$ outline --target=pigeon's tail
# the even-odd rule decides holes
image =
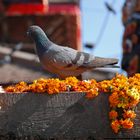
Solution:
[[[106,67],[110,66],[108,67],[113,67],[115,66],[113,65],[118,63],[118,59],[112,58],[107,58],[95,57],[95,58],[88,66],[88,67],[93,68]]]

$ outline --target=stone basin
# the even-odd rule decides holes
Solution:
[[[93,99],[89,99],[85,98],[85,93],[65,92],[67,93],[62,93],[53,95],[49,95],[46,93],[1,93],[0,96],[0,136],[5,137],[3,136],[11,135],[14,137],[23,137],[28,136],[29,140],[33,137],[37,137],[44,140],[53,138],[58,140],[67,139],[71,139],[69,140],[76,139],[82,140],[91,139],[100,140],[104,139],[127,138],[140,138],[140,105],[136,107],[137,116],[135,120],[135,124],[134,129],[127,131],[122,131],[115,135],[110,126],[110,123],[108,115],[110,109],[109,107],[108,98],[109,94],[100,93],[97,97]]]

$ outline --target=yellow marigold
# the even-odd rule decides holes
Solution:
[[[136,116],[135,112],[131,110],[124,110],[123,116],[126,120],[126,118],[134,119]]]
[[[119,100],[119,102],[117,106],[119,109],[120,107],[125,108],[128,104],[130,99],[128,97],[125,92],[121,90],[122,91],[118,92]]]
[[[119,103],[118,103],[117,107],[120,108],[124,108],[128,105],[126,104],[121,102]]]
[[[109,113],[109,117],[111,120],[115,120],[118,116],[118,114],[115,110],[111,110]]]
[[[135,74],[134,76],[129,78],[129,85],[132,87],[137,89],[140,94],[140,74]]]
[[[120,91],[126,88],[128,84],[128,78],[125,76],[120,74],[116,74],[116,75],[111,81],[112,86],[114,87],[114,91]]]
[[[129,89],[126,91],[126,94],[135,100],[139,100],[140,99],[140,95],[137,89],[133,87]]]
[[[79,80],[75,77],[68,77],[64,80],[66,84],[73,87],[74,86],[78,84]]]
[[[123,128],[128,129],[132,129],[134,124],[130,119],[126,119],[124,120],[120,120],[120,122]]]
[[[46,84],[48,81],[49,80],[51,79],[39,78],[38,80],[34,80],[33,83],[36,84],[37,83],[42,84]]]
[[[115,133],[118,133],[119,129],[120,131],[121,126],[119,120],[115,119],[117,120],[112,121],[111,123],[111,127]]]

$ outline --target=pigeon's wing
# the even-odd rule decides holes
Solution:
[[[113,65],[118,63],[118,59],[113,58],[109,58],[95,57],[92,55],[88,53],[82,52],[78,52],[77,50],[74,54],[73,49],[69,48],[65,47],[67,48],[64,48],[65,52],[71,52],[71,55],[69,55],[71,59],[71,65],[77,69],[83,68],[88,69],[92,68],[103,67],[107,65]]]
[[[71,60],[71,62],[73,65],[80,66],[86,63],[88,63],[93,60],[94,60],[94,56],[87,53],[78,51],[71,48],[65,47],[63,49],[66,54],[68,53],[69,56]]]
[[[74,70],[80,68],[78,67],[82,67],[83,64],[87,64],[88,63],[92,60],[94,60],[94,56],[91,56],[91,55],[87,53],[79,52],[78,51],[71,48],[65,47],[57,47],[53,48],[53,47],[49,50],[50,51],[46,53],[43,58],[46,63],[46,65],[50,64],[51,65],[54,67],[56,67],[58,69],[63,69]]]
[[[51,65],[53,67],[62,70],[60,69],[70,70],[87,69],[99,67],[102,67],[106,65],[116,64],[119,61],[116,59],[106,58],[94,57],[94,56],[84,52],[80,52],[71,48],[67,47],[62,47],[56,46],[58,47],[51,48],[44,56],[43,60],[46,64],[44,65]]]
[[[113,58],[109,58],[95,57],[94,60],[92,60],[88,62],[82,63],[84,64],[80,67],[94,68],[103,67],[109,65],[113,65],[118,63],[118,59]]]

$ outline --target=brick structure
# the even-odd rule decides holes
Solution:
[[[46,32],[51,40],[57,43],[57,44],[64,45],[80,50],[81,48],[81,34],[80,15],[80,11],[79,6],[76,1],[72,0],[71,4],[67,3],[63,0],[62,4],[61,2],[51,0],[47,9],[41,13],[36,12],[32,13],[31,11],[27,12],[28,7],[26,7],[26,3],[25,2],[22,6],[21,2],[19,6],[23,8],[18,12],[14,10],[19,8],[20,7],[17,8],[18,4],[13,4],[9,5],[5,12],[5,17],[0,23],[0,33],[1,31],[0,37],[0,41],[2,42],[15,43],[21,42],[28,43],[33,43],[28,39],[26,35],[27,28],[31,25],[35,24],[41,26]],[[30,5],[31,7],[31,2]]]

